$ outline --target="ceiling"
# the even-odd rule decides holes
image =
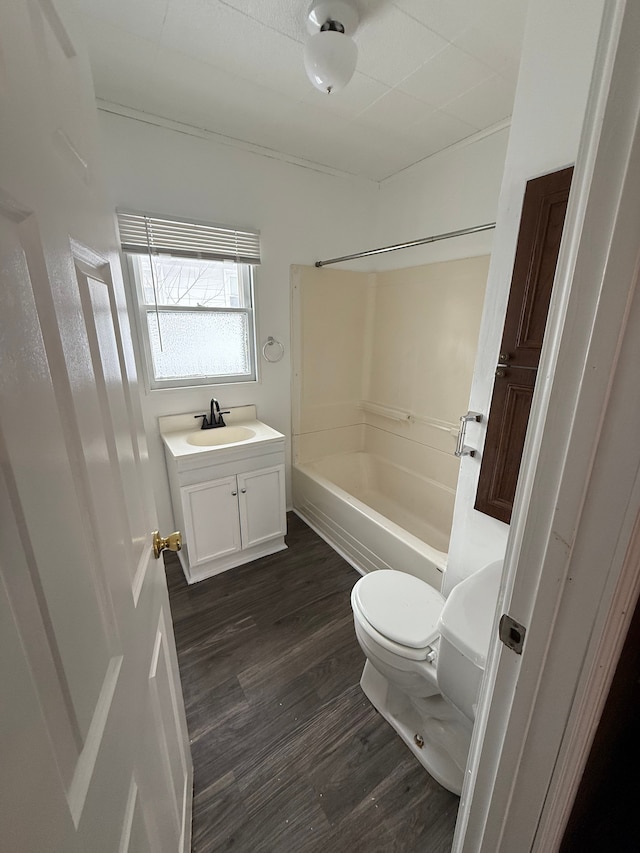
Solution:
[[[380,181],[436,152],[509,118],[513,103],[527,0],[353,0],[361,15],[355,38],[359,53],[357,71],[345,90],[327,95],[315,90],[305,75],[303,57],[308,0],[76,0],[84,20],[97,97],[103,102],[151,114],[321,166]]]

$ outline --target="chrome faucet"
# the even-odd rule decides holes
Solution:
[[[226,425],[222,415],[231,413],[228,411],[221,412],[219,403],[216,398],[211,398],[209,418],[206,414],[197,415],[193,417],[203,419],[201,429],[209,429],[223,427]]]

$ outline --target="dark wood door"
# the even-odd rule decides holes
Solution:
[[[560,853],[584,853],[606,851],[618,853],[636,853],[640,848],[640,819],[638,812],[636,773],[640,760],[640,605],[637,604],[577,794],[560,849]]]
[[[540,355],[563,228],[573,167],[530,180],[526,187],[510,292],[499,357],[476,499],[475,508],[506,523],[510,521]]]

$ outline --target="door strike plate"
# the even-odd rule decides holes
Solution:
[[[502,643],[517,654],[522,654],[525,636],[526,632],[526,628],[511,617],[506,613],[502,615],[499,624],[499,637]]]

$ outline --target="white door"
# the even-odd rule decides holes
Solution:
[[[253,547],[276,537],[286,535],[286,520],[284,482],[284,466],[275,466],[237,476],[241,527],[243,548]]]
[[[112,215],[104,199],[97,156],[96,117],[89,71],[71,15],[61,13],[59,0],[18,0],[3,4],[0,50],[0,649],[2,688],[0,707],[0,830],[3,848],[14,853],[98,853],[102,851],[177,851],[189,848],[192,769],[163,567],[151,555],[150,534],[155,524],[145,444]]]
[[[457,853],[557,852],[640,591],[640,446],[636,439],[640,410],[640,203],[640,5],[636,2],[606,4],[590,93],[554,289],[559,298],[550,313],[539,374],[546,379],[536,392],[506,557],[505,593],[498,613],[506,612],[527,628],[523,651],[519,656],[494,638],[481,693],[453,850]]]

